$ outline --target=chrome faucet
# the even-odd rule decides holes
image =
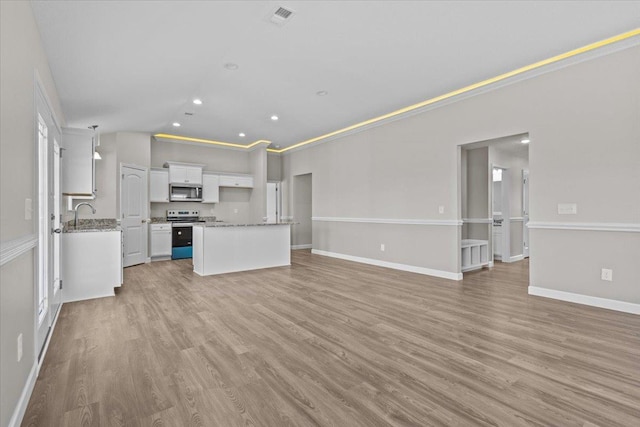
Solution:
[[[75,211],[74,222],[74,227],[77,227],[78,219],[78,211],[80,206],[85,205],[89,206],[92,210],[93,215],[94,214],[96,213],[96,209],[89,203],[87,202],[83,202],[78,204],[77,204],[74,211]]]

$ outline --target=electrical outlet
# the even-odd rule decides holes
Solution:
[[[20,362],[22,358],[23,354],[23,337],[22,333],[20,333],[17,338],[17,361]]]
[[[381,244],[380,246],[380,250],[383,251],[385,251],[385,244]]]
[[[237,214],[238,213],[238,209],[236,207],[234,210],[234,214]]]
[[[443,206],[439,206],[438,208],[439,214],[444,214],[445,207]]]
[[[601,268],[601,280],[606,281],[612,281],[612,276],[613,272],[612,269]]]
[[[210,214],[212,214],[212,216],[215,212],[213,208],[210,209]]]

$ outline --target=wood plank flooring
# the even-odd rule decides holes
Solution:
[[[438,426],[487,425],[522,426],[640,426],[640,316],[581,306],[527,295],[528,261],[497,265],[492,269],[466,274],[462,283],[313,255],[306,251],[293,251],[291,267],[200,278],[191,271],[190,260],[158,262],[125,269],[125,284],[116,297],[64,304],[22,425],[27,426]]]

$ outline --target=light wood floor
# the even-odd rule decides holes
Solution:
[[[192,273],[189,260],[160,262],[128,268],[125,272],[125,284],[116,297],[64,305],[22,425],[33,426],[313,426],[455,425],[552,426],[640,426],[640,317],[535,297],[527,296],[528,261],[498,265],[492,269],[467,274],[461,283],[312,255],[306,251],[294,251],[292,267],[201,278]]]

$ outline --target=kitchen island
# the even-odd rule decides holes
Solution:
[[[193,225],[193,264],[195,273],[202,276],[290,265],[290,228],[293,223],[274,223],[242,224],[220,223],[207,222]]]

